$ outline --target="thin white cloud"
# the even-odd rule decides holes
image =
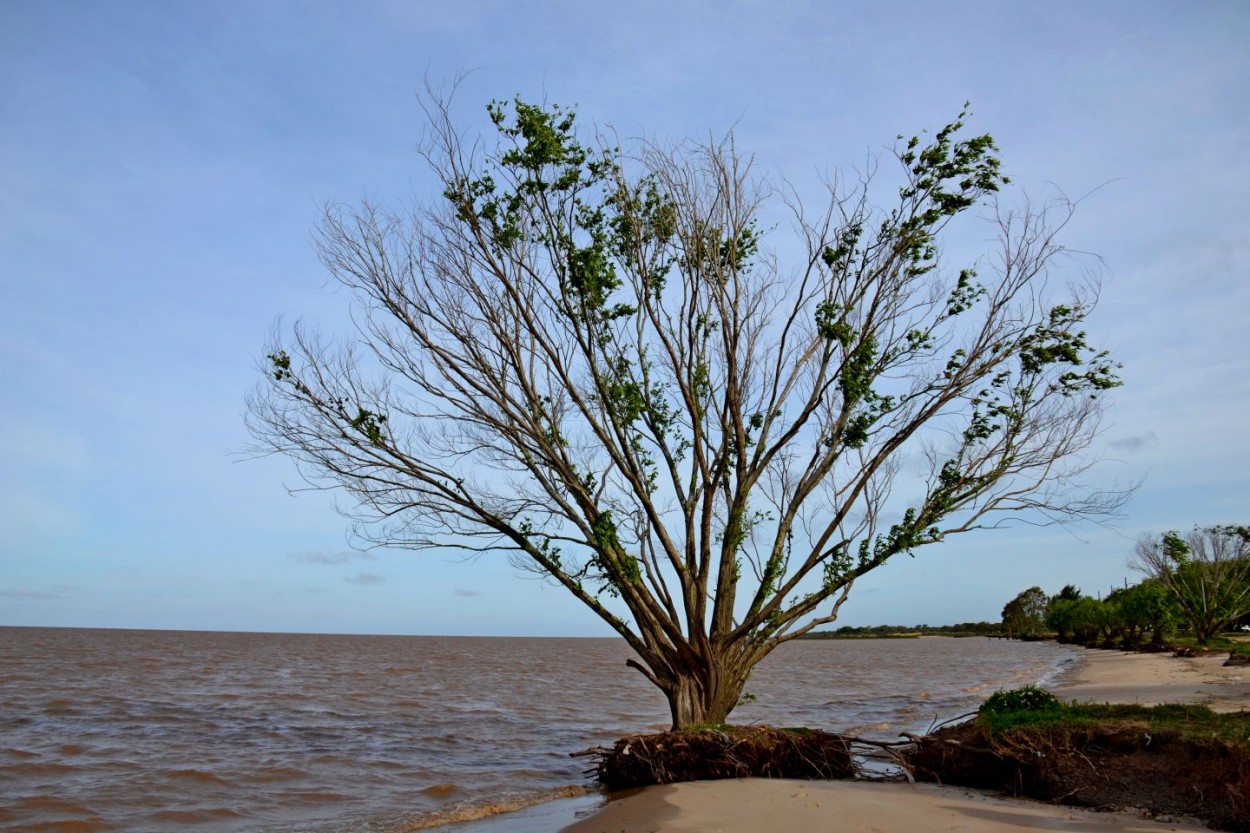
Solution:
[[[363,572],[359,572],[354,576],[345,578],[346,583],[361,585],[376,585],[384,582],[384,577],[375,573]]]
[[[366,552],[343,550],[330,552],[322,551],[305,551],[291,555],[292,559],[299,563],[325,565],[339,565],[346,564],[354,560],[377,561],[378,557]]]
[[[68,585],[60,585],[48,590],[43,590],[24,588],[0,591],[0,597],[17,599],[36,600],[49,600],[62,599],[74,594],[78,589]]]

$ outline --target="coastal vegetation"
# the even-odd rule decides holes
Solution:
[[[293,456],[310,485],[345,490],[365,541],[404,548],[500,555],[565,589],[626,640],[638,657],[629,663],[665,694],[675,728],[723,723],[740,698],[751,669],[778,646],[834,621],[858,578],[890,561],[1013,516],[1062,523],[1115,512],[1129,496],[1091,475],[1107,391],[1119,385],[1118,364],[1083,329],[1099,293],[1096,270],[1078,269],[1059,280],[1060,262],[1077,257],[1058,241],[1073,205],[1010,200],[994,139],[966,131],[966,110],[940,129],[900,138],[884,188],[866,172],[825,182],[813,202],[760,174],[731,137],[671,145],[637,140],[623,149],[601,132],[585,136],[572,109],[515,100],[486,106],[488,138],[461,130],[445,97],[430,96],[423,156],[438,183],[438,197],[412,210],[327,208],[317,243],[324,267],[354,296],[357,330],[338,346],[300,325],[270,343],[248,421],[259,450]],[[962,244],[989,236],[990,251],[968,251]]]
[[[1152,579],[1171,601],[1199,643],[1204,645],[1222,628],[1250,612],[1250,527],[1228,525],[1194,529],[1183,535],[1173,530],[1160,536],[1146,536],[1137,543],[1134,565]]]
[[[1030,686],[994,693],[968,721],[944,725],[926,736],[906,735],[902,742],[886,743],[807,729],[774,729],[762,727],[704,726],[684,730],[623,738],[608,748],[595,748],[579,754],[595,757],[594,775],[604,789],[617,790],[685,781],[752,777],[906,779],[998,790],[1009,794],[1101,809],[1126,809],[1199,818],[1222,830],[1250,832],[1250,712],[1220,714],[1199,705],[1116,705],[1063,702],[1046,689]],[[863,756],[875,753],[897,763],[897,773],[863,767]]]
[[[1036,585],[1022,592],[1005,606],[1002,612],[1003,629],[1008,636],[1034,636],[1042,630],[1049,600],[1045,593]]]
[[[1179,650],[1229,650],[1234,658],[1250,659],[1250,645],[1221,636],[1221,631],[1250,624],[1250,527],[1230,525],[1196,529],[1183,536],[1175,531],[1140,539],[1133,564],[1148,576],[1139,583],[1111,589],[1105,596],[1090,597],[1071,584],[1049,597],[1038,587],[1029,587],[1003,608],[1002,631],[1009,636],[1028,637],[1052,633],[1059,642],[1128,649]]]
[[[829,630],[815,630],[804,635],[803,639],[850,639],[873,638],[913,638],[924,636],[968,637],[975,636],[995,636],[1003,633],[1002,624],[981,621],[959,623],[950,625],[934,626],[926,624],[911,625],[843,626]]]
[[[1190,705],[1102,705],[1061,702],[1046,690],[1028,687],[994,694],[981,707],[974,721],[942,728],[919,741],[907,759],[917,779],[1004,791],[1010,794],[1097,808],[1134,808],[1156,814],[1176,814],[1200,818],[1221,830],[1250,831],[1250,712],[1218,714],[1205,707]]]

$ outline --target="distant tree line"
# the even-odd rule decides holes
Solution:
[[[979,621],[937,626],[931,626],[927,624],[911,625],[842,626],[834,630],[813,631],[807,638],[827,638],[880,637],[923,635],[958,636],[976,636],[999,635],[1003,632],[1002,626],[996,622]]]
[[[1179,630],[1191,635],[1199,645],[1206,645],[1222,631],[1250,622],[1250,527],[1229,525],[1194,529],[1184,534],[1173,531],[1140,539],[1130,564],[1147,577],[1137,584],[1113,589],[1104,598],[1086,596],[1071,583],[1051,597],[1038,587],[1027,588],[1006,604],[1002,612],[1002,632],[1011,637],[1028,638],[1050,631],[1060,642],[1132,648],[1144,644],[1162,645]]]

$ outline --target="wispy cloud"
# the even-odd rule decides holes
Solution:
[[[1112,441],[1108,443],[1109,447],[1116,450],[1125,451],[1138,451],[1152,447],[1157,444],[1157,435],[1152,431],[1139,435],[1135,435]]]
[[[480,595],[480,591],[458,588],[454,590],[454,595],[460,597],[475,597]]]
[[[339,565],[348,563],[353,560],[372,561],[377,561],[378,557],[366,552],[347,550],[329,552],[321,551],[307,551],[294,554],[291,558],[300,563],[326,565]]]
[[[67,585],[60,585],[48,590],[41,590],[25,588],[20,588],[0,591],[0,597],[18,599],[50,600],[66,598],[76,592],[77,588]]]
[[[375,585],[384,582],[384,577],[375,573],[363,572],[359,572],[354,576],[345,578],[345,582],[360,585]]]

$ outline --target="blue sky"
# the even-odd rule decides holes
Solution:
[[[1250,5],[1243,2],[919,3],[230,2],[0,1],[0,624],[385,633],[604,634],[604,627],[559,590],[516,575],[504,559],[352,549],[328,493],[287,494],[298,478],[285,459],[244,460],[243,398],[257,380],[256,362],[278,316],[345,333],[349,297],[329,285],[309,242],[322,203],[423,198],[433,189],[414,151],[423,121],[416,99],[426,76],[438,81],[472,69],[456,100],[466,124],[489,99],[517,94],[577,105],[583,119],[632,135],[674,139],[733,129],[763,170],[803,186],[887,150],[895,135],[943,125],[970,99],[975,129],[996,135],[1008,174],[1032,194],[1087,195],[1064,242],[1103,257],[1109,275],[1089,332],[1126,364],[1104,437],[1109,477],[1145,481],[1117,529],[1013,528],[964,537],[891,564],[861,582],[842,613],[847,625],[995,619],[1014,593],[1036,583],[1052,593],[1070,581],[1093,593],[1135,577],[1125,565],[1139,533],[1250,519],[1250,241],[1243,214],[1250,178]]]

